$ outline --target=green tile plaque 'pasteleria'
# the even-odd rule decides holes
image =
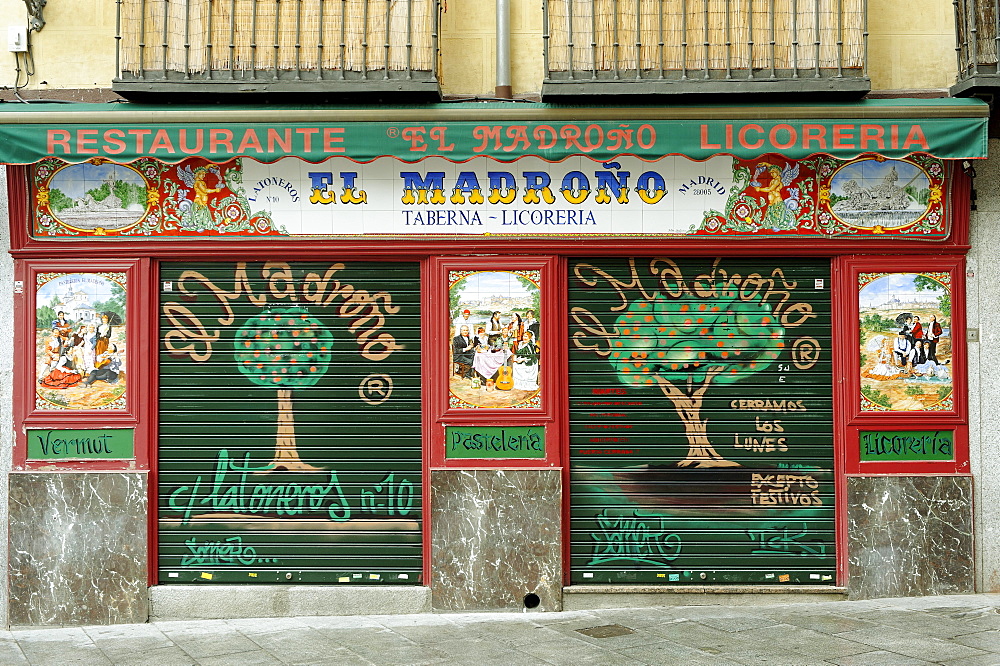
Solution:
[[[51,460],[121,460],[134,458],[134,431],[130,429],[97,429],[28,429],[27,459],[32,461]]]
[[[865,462],[918,461],[954,461],[954,432],[946,430],[924,430],[922,431],[863,431],[859,433],[860,461]]]
[[[446,450],[445,457],[449,459],[532,459],[545,457],[544,427],[494,427],[496,426],[446,427]]]

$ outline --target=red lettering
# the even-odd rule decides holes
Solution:
[[[851,149],[855,148],[855,143],[844,143],[844,141],[853,141],[854,137],[853,131],[856,127],[852,125],[834,124],[832,128],[833,132],[833,140],[832,145],[833,149]]]
[[[881,149],[885,149],[884,134],[884,128],[879,125],[866,125],[860,126],[860,148],[863,150],[867,149],[868,143],[872,142],[876,144],[876,148]]]
[[[292,149],[292,145],[291,128],[285,128],[283,138],[279,136],[277,130],[273,128],[268,128],[267,132],[268,152],[272,153],[276,152],[275,145],[281,148],[282,152],[290,153]]]
[[[308,153],[312,151],[311,145],[312,135],[319,132],[319,128],[297,128],[295,132],[303,135],[303,150]]]
[[[106,143],[111,145],[105,145],[104,152],[108,154],[119,154],[125,151],[126,147],[125,142],[121,140],[125,135],[124,131],[120,129],[113,129],[105,131],[103,138]],[[114,148],[110,147],[115,146]]]
[[[762,135],[764,131],[763,127],[757,124],[748,124],[741,128],[738,134],[738,138],[741,146],[747,149],[757,149],[764,145],[764,139],[762,138],[752,144],[748,142],[747,137],[748,132],[752,130]]]
[[[641,147],[647,150],[653,148],[656,142],[656,134],[655,129],[652,125],[644,124],[639,127],[636,134],[637,142]],[[648,139],[644,140],[644,134],[648,134]]]
[[[334,146],[334,144],[344,144],[344,128],[339,128],[325,127],[323,135],[323,151],[326,153],[344,153],[346,148],[342,145]]]
[[[263,148],[254,129],[248,127],[245,131],[239,146],[237,152],[241,154],[249,151],[252,147],[258,154],[263,152]]]
[[[769,135],[769,141],[772,146],[779,149],[785,149],[792,148],[797,142],[798,137],[795,128],[788,124],[778,124],[771,128]],[[784,143],[779,142],[778,137],[778,132],[784,132],[788,134],[789,140]]]
[[[513,143],[503,148],[504,152],[510,152],[516,150],[519,145],[523,145],[523,149],[530,150],[531,146],[530,142],[527,136],[527,126],[521,125],[514,125],[507,128],[506,134],[508,138],[513,139]]]
[[[47,153],[51,155],[55,153],[55,145],[63,146],[63,152],[66,153],[72,152],[69,145],[71,135],[68,130],[56,129],[49,129],[47,133]]]
[[[727,150],[731,150],[733,147],[733,127],[731,123],[726,125],[725,141],[725,145]]]
[[[77,131],[77,152],[81,154],[98,154],[99,150],[95,147],[91,148],[90,145],[97,143],[97,138],[98,130],[94,129],[81,129]]]
[[[585,151],[590,152],[598,149],[604,144],[604,132],[600,125],[592,124],[585,129],[584,137],[586,144]]]
[[[410,152],[423,152],[427,150],[427,145],[423,138],[426,131],[424,127],[407,127],[402,130],[402,138],[410,143]]]
[[[913,125],[910,130],[903,145],[903,149],[913,146],[919,147],[926,151],[929,150],[928,143],[920,125]]]
[[[154,138],[150,148],[150,155],[158,150],[164,150],[169,153],[173,154],[175,150],[166,129],[159,129],[154,136]]]
[[[479,146],[474,148],[474,152],[482,152],[488,149],[488,144],[491,137],[494,141],[494,150],[499,150],[501,146],[500,139],[500,126],[478,126],[473,129],[473,137],[483,141]]]
[[[809,149],[811,143],[816,142],[819,149],[826,149],[827,145],[825,136],[826,132],[825,126],[817,124],[804,124],[802,127],[802,145],[803,149]]]
[[[204,142],[204,131],[201,129],[194,130],[196,141],[194,148],[189,148],[187,145],[187,129],[179,129],[179,138],[180,148],[183,153],[190,154],[195,154],[202,151]]]
[[[544,150],[553,148],[556,144],[557,140],[557,135],[555,129],[549,125],[540,125],[535,128],[533,132],[533,137],[538,143],[538,148]]]
[[[147,130],[131,129],[133,130],[128,130],[128,134],[136,137],[135,146],[135,152],[140,153],[144,152],[144,137],[147,135],[152,133],[152,130],[145,129]]]
[[[572,146],[576,146],[581,152],[586,152],[578,140],[582,133],[579,127],[575,125],[564,125],[560,131],[560,137],[565,139],[565,148],[569,150]]]
[[[702,123],[701,128],[701,149],[719,149],[722,147],[721,144],[712,144],[708,143],[708,125]]]
[[[232,153],[233,149],[232,145],[233,131],[226,129],[209,129],[209,153],[213,153],[222,152],[217,149],[220,147],[225,148],[225,152]]]
[[[898,149],[899,145],[898,125],[891,125],[890,138],[890,144],[892,149]]]
[[[454,150],[455,144],[453,143],[445,145],[447,127],[442,126],[432,127],[429,133],[430,137],[438,141],[438,150],[444,152]]]

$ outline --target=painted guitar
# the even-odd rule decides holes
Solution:
[[[512,389],[514,384],[513,379],[513,370],[511,366],[504,364],[497,370],[497,377],[495,381],[495,388],[498,390],[508,391]]]

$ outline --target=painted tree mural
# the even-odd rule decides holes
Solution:
[[[283,308],[271,308],[248,320],[235,335],[235,359],[240,370],[253,384],[276,388],[278,403],[278,414],[275,450],[269,469],[295,471],[319,471],[322,469],[303,462],[297,453],[292,395],[293,389],[314,386],[326,372],[332,358],[333,336],[318,320],[310,316],[306,308],[298,306]]]
[[[684,426],[689,448],[686,458],[678,463],[678,467],[709,467],[740,466],[718,454],[707,436],[707,420],[701,417],[703,398],[710,385],[738,382],[764,370],[774,363],[784,346],[785,331],[777,323],[770,306],[755,298],[743,301],[735,294],[705,299],[686,293],[677,298],[666,298],[661,295],[634,300],[616,322],[617,336],[611,339],[612,351],[609,360],[615,368],[619,381],[636,388],[659,388],[672,403]]]

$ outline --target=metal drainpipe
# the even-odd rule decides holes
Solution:
[[[502,99],[509,99],[513,98],[510,70],[510,7],[509,0],[496,0],[496,76],[495,97]]]

